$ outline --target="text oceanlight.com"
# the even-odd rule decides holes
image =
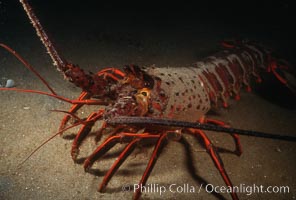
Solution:
[[[205,191],[209,193],[233,193],[231,192],[239,193],[243,193],[247,195],[251,195],[255,193],[281,193],[283,194],[291,192],[289,186],[266,186],[253,184],[253,185],[240,184],[237,186],[229,187],[231,186],[216,186],[212,184],[202,184],[197,186],[195,185],[191,185],[186,183],[184,184],[172,184],[164,186],[165,185],[153,184],[140,185],[138,184],[130,185],[126,185],[122,187],[123,192],[124,191],[131,191],[135,192],[137,190],[141,190],[142,193],[157,193],[160,195],[162,195],[168,192],[171,193],[199,193],[203,187]]]

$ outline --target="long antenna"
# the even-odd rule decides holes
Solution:
[[[294,136],[275,134],[266,133],[257,131],[240,129],[230,128],[223,127],[209,124],[204,124],[197,122],[190,122],[182,121],[167,119],[156,118],[146,117],[134,117],[120,116],[122,117],[117,117],[110,119],[106,120],[110,124],[142,124],[157,125],[164,126],[177,127],[190,128],[194,128],[211,131],[230,133],[234,133],[240,135],[254,136],[257,137],[268,138],[289,141],[296,142],[296,137]]]
[[[62,58],[49,38],[47,34],[44,30],[41,24],[35,14],[32,8],[28,3],[27,0],[20,0],[20,2],[22,5],[32,24],[35,29],[37,34],[45,47],[46,47],[47,51],[50,56],[52,60],[54,65],[57,66],[58,69],[64,72],[67,68],[66,66],[67,62]]]
[[[40,72],[37,72],[33,66],[32,66],[22,57],[15,51],[11,48],[8,46],[4,44],[0,43],[0,47],[4,48],[5,49],[17,58],[24,66],[35,74],[43,83],[52,93],[52,94],[56,95],[56,93],[53,89],[47,82],[39,73]]]

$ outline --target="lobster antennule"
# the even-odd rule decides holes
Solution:
[[[19,165],[18,163],[18,168],[19,168],[30,158],[39,150],[45,145],[55,138],[56,136],[60,135],[67,130],[75,127],[84,123],[85,122],[81,121],[79,122],[78,122],[57,132],[58,133],[55,133],[44,141],[31,152]]]

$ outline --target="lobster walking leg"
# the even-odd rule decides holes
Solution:
[[[152,135],[148,133],[141,133],[143,134],[135,133],[127,133],[123,132],[113,136],[112,136],[108,138],[86,159],[84,163],[84,167],[85,171],[88,171],[95,161],[99,159],[113,147],[118,143],[125,142],[130,142],[132,139],[137,138],[146,139],[151,138],[158,138],[161,136],[159,135]]]
[[[233,137],[236,147],[235,153],[239,156],[242,154],[242,147],[240,141],[239,135],[237,134],[229,134]],[[207,118],[205,118],[200,122],[203,123],[208,123],[216,125],[223,127],[227,127],[227,124],[226,126],[225,122],[219,120]]]
[[[146,180],[147,181],[150,174],[161,152],[161,151],[165,145],[167,141],[167,134],[166,132],[162,134],[158,140],[150,159],[146,169],[138,185],[140,186],[135,192],[133,199],[138,200],[141,194],[141,186],[146,184]]]
[[[215,165],[227,186],[233,188],[233,185],[224,168],[223,162],[222,161],[214,146],[210,140],[203,131],[196,129],[188,129],[191,133],[202,138],[204,144]],[[233,200],[238,200],[238,197],[236,193],[232,191],[231,194]]]
[[[73,160],[76,161],[79,151],[79,147],[81,144],[81,143],[89,133],[95,122],[100,118],[101,118],[104,112],[104,110],[100,110],[97,112],[91,113],[87,119],[85,121],[83,125],[80,129],[74,140],[72,144],[71,155]]]
[[[62,120],[60,125],[59,130],[63,130],[65,127],[67,123],[71,117],[71,115],[65,115]],[[74,104],[74,106],[73,104],[68,112],[72,114],[73,114],[79,110],[83,105],[84,104]],[[82,92],[79,96],[77,100],[83,100],[88,99],[90,98],[90,94],[87,92]]]
[[[124,74],[121,70],[114,68],[107,68],[105,69],[104,69],[98,72],[97,75],[99,76],[103,76],[104,80],[105,79],[108,77],[114,80],[114,81],[118,81],[122,79],[124,76],[125,78],[125,72]]]
[[[116,160],[113,164],[112,166],[105,175],[103,180],[98,190],[100,192],[102,192],[106,187],[108,183],[111,179],[115,173],[121,165],[131,153],[132,153],[140,139],[141,138],[136,138],[127,145]]]
[[[98,77],[101,77],[106,80],[107,79],[111,79],[111,80],[116,82],[122,79],[125,75],[121,70],[113,68],[107,68],[102,70],[97,73]],[[93,95],[88,92],[84,91],[82,91],[77,100],[81,100],[90,99]],[[71,116],[72,115],[65,115],[61,122],[59,130],[60,130],[64,129]],[[79,110],[83,105],[81,104],[75,104],[74,103],[68,112],[73,114]]]
[[[114,163],[112,167],[107,173],[103,181],[99,190],[103,190],[110,179],[129,154],[130,154],[135,147],[135,143],[138,142],[138,139],[158,138],[158,141],[155,147],[148,164],[146,169],[138,185],[145,185],[148,178],[152,170],[161,151],[162,150],[167,139],[167,131],[162,134],[153,135],[145,133],[141,134],[126,133],[122,133],[118,135],[109,137],[106,141],[102,144],[86,159],[84,163],[84,167],[86,171],[90,168],[93,163],[101,157],[115,145],[120,142],[126,139],[129,141],[133,138],[137,138],[131,141],[126,147],[120,155],[119,160]],[[142,193],[139,187],[134,194],[134,199],[138,199]]]

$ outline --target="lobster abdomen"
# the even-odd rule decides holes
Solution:
[[[159,89],[154,88],[151,97],[153,102],[160,105],[161,109],[154,109],[153,116],[159,116],[192,121],[198,119],[207,113],[212,107],[217,105],[221,101],[224,107],[229,106],[227,102],[230,97],[234,97],[235,99],[239,99],[239,92],[244,85],[250,91],[250,83],[253,79],[261,82],[260,74],[264,71],[270,71],[272,60],[269,52],[261,47],[251,43],[240,43],[240,44],[197,62],[189,67],[170,68],[172,67],[163,68],[151,67],[145,70],[148,74],[156,78],[160,82],[160,86],[154,86],[161,88],[167,100],[163,102],[159,101]]]

